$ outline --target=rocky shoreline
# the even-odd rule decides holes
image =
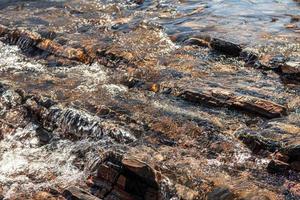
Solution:
[[[265,24],[271,31],[274,23],[288,22],[284,27],[287,31],[281,29],[269,34],[258,32],[250,36],[256,38],[246,44],[230,40],[222,30],[207,27],[200,30],[194,28],[192,23],[188,29],[181,29],[181,24],[191,19],[202,20],[204,15],[211,23],[213,15],[209,14],[211,3],[188,10],[184,2],[175,2],[166,4],[147,1],[106,2],[69,0],[65,1],[48,1],[8,2],[0,6],[0,192],[2,199],[95,200],[130,199],[239,200],[296,200],[300,198],[300,64],[300,52],[298,30],[299,18],[294,14],[280,16],[280,9],[277,17]],[[227,28],[219,18],[219,23],[225,30],[232,29],[231,25]],[[174,5],[184,12],[174,14]],[[246,31],[241,30],[240,35],[247,35]],[[294,1],[290,1],[293,6],[298,4]],[[265,35],[258,39],[258,35]]]

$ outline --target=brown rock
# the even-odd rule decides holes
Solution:
[[[259,98],[251,96],[246,95],[242,95],[234,92],[218,88],[219,89],[211,88],[200,89],[192,88],[187,88],[189,89],[184,88],[182,92],[179,93],[179,96],[187,100],[194,102],[209,104],[216,106],[225,106],[242,109],[248,111],[259,114],[266,117],[271,118],[279,117],[286,114],[286,108],[283,106],[273,102]]]
[[[274,155],[274,159],[277,160],[287,163],[289,159],[290,158],[286,155],[279,152],[276,152]]]
[[[287,62],[282,66],[281,67],[281,71],[286,74],[296,74],[300,73],[300,62],[293,61],[289,61]]]
[[[100,199],[94,196],[88,192],[77,187],[73,186],[71,186],[64,190],[63,195],[63,196],[69,200],[100,200]]]
[[[179,184],[176,184],[175,186],[177,195],[181,198],[179,199],[186,200],[191,200],[196,199],[196,198],[199,194],[198,192],[184,186]]]
[[[111,183],[114,183],[116,180],[119,174],[120,173],[116,170],[104,164],[102,164],[98,169],[98,178],[100,178],[107,181]]]
[[[124,158],[122,161],[122,163],[126,169],[132,172],[146,181],[147,183],[148,184],[155,188],[158,188],[158,183],[160,179],[160,174],[158,173],[151,167],[145,163],[141,161],[134,158]]]

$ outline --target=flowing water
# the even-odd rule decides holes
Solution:
[[[273,156],[266,150],[252,151],[235,136],[238,132],[247,128],[268,135],[283,139],[300,138],[300,90],[298,73],[294,76],[284,76],[275,70],[245,65],[245,60],[212,52],[210,48],[188,43],[190,38],[217,38],[238,44],[244,49],[256,52],[262,59],[277,55],[300,61],[300,1],[290,0],[146,0],[0,0],[0,24],[12,30],[16,29],[38,34],[66,48],[81,49],[93,59],[83,62],[53,49],[33,48],[30,40],[21,38],[16,42],[3,37],[0,42],[0,135],[0,191],[5,199],[42,199],[35,195],[40,191],[59,193],[71,185],[87,188],[85,184],[91,164],[106,151],[120,151],[130,156],[134,156],[157,167],[174,185],[181,199],[205,199],[209,191],[218,186],[225,186],[232,190],[237,199],[264,199],[300,199],[300,172],[292,171],[287,175],[267,173],[266,168]],[[286,115],[270,119],[258,112],[221,106],[197,104],[178,97],[175,93],[189,88],[198,89],[212,88],[229,91],[240,96],[245,95],[273,102],[286,107],[288,111]],[[56,104],[36,109],[32,96],[50,99]],[[226,102],[223,92],[220,98]],[[179,188],[187,188],[184,193]]]

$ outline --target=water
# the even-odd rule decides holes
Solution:
[[[82,63],[45,52],[24,52],[18,47],[0,41],[0,83],[14,89],[21,89],[26,94],[47,97],[59,104],[43,111],[46,116],[53,111],[53,118],[39,121],[37,116],[26,115],[27,107],[17,99],[2,99],[0,106],[1,132],[0,149],[0,190],[6,199],[23,198],[31,199],[36,192],[54,189],[60,192],[69,185],[84,186],[89,172],[88,164],[102,156],[104,151],[113,149],[124,150],[127,155],[136,157],[154,165],[173,182],[198,192],[201,198],[216,185],[226,185],[243,198],[249,193],[266,195],[275,199],[284,199],[288,194],[284,193],[290,185],[299,182],[299,174],[292,174],[288,177],[273,175],[266,172],[266,167],[271,158],[266,152],[255,154],[233,135],[238,129],[248,128],[258,131],[263,127],[272,133],[272,124],[285,124],[284,137],[296,134],[300,126],[299,115],[299,84],[287,82],[277,73],[246,66],[242,60],[212,53],[209,48],[185,45],[184,40],[188,38],[208,35],[237,43],[263,57],[280,54],[299,59],[300,7],[299,2],[290,0],[215,0],[209,1],[197,0],[146,0],[141,4],[137,4],[130,0],[74,0],[10,1],[0,0],[0,24],[12,28],[16,28],[38,33],[44,37],[49,38],[63,47],[82,48],[91,55],[100,55],[103,51],[113,54],[110,64],[105,64],[99,56],[90,63]],[[288,107],[288,116],[271,121],[261,116],[236,109],[194,104],[173,96],[167,89],[190,88],[218,88],[271,101]],[[41,127],[49,132],[53,138],[45,143],[41,143],[39,133]],[[22,46],[26,51],[29,43],[25,40]],[[133,78],[138,80],[133,86],[128,83]],[[7,101],[13,101],[12,108],[6,106]],[[14,95],[8,92],[4,98]],[[156,92],[157,88],[166,90]],[[278,186],[282,181],[286,183]]]

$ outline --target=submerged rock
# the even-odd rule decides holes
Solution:
[[[274,118],[282,116],[286,114],[286,109],[285,107],[274,102],[259,98],[247,95],[242,95],[231,91],[218,88],[212,88],[206,87],[208,88],[180,88],[178,96],[179,96],[189,101],[200,103],[209,104],[215,106],[226,106],[234,108],[238,108],[247,111],[253,112],[269,118]]]
[[[229,42],[220,39],[214,38],[210,41],[209,45],[212,49],[222,53],[226,55],[237,57],[240,56],[242,49],[239,45]]]

